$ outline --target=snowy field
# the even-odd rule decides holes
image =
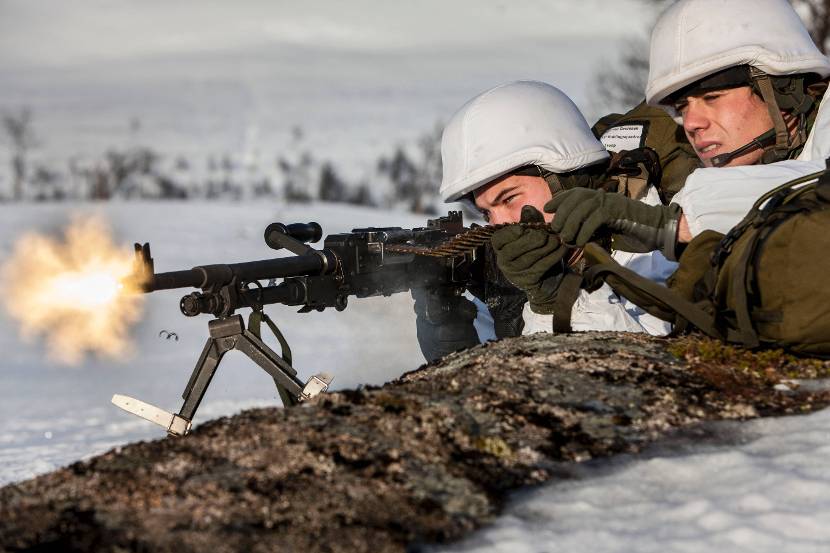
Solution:
[[[541,79],[561,87],[593,119],[588,99],[591,76],[600,60],[613,60],[626,38],[642,35],[651,16],[646,3],[633,0],[518,0],[509,3],[480,0],[424,0],[420,2],[253,0],[243,2],[94,0],[84,2],[0,0],[0,111],[30,107],[37,141],[30,159],[60,167],[73,158],[96,158],[109,148],[148,146],[170,157],[230,156],[272,165],[276,154],[290,153],[293,127],[305,130],[301,147],[332,161],[352,181],[372,174],[377,156],[414,141],[475,94],[510,79]],[[637,457],[596,461],[574,468],[574,479],[516,494],[504,514],[493,525],[447,551],[545,552],[716,551],[812,553],[830,551],[830,409],[808,416],[715,426],[716,440],[687,439]],[[49,362],[39,343],[22,343],[12,322],[0,311],[0,484],[22,480],[132,441],[160,438],[162,430],[109,404],[112,393],[128,394],[170,410],[179,410],[181,393],[206,338],[208,317],[187,319],[178,312],[179,292],[149,294],[143,319],[134,330],[135,352],[121,361],[92,359],[74,368]],[[239,203],[0,204],[0,263],[24,230],[55,233],[76,213],[99,213],[111,222],[119,242],[150,241],[158,271],[270,257],[261,237],[267,223],[319,221],[327,234],[361,226],[420,226],[424,217],[330,205]],[[322,370],[335,374],[334,389],[382,383],[423,362],[415,340],[414,318],[408,294],[353,301],[345,312],[297,314],[293,308],[275,307],[269,311],[290,341],[301,379]],[[251,407],[278,404],[271,378],[238,354],[230,354],[222,364],[198,412],[196,423]],[[0,142],[0,193],[8,195],[10,149]],[[178,343],[158,337],[161,330],[177,332]]]
[[[648,11],[638,0],[619,1],[609,10],[608,0],[586,0],[575,8],[572,2],[518,1],[510,4],[465,0],[389,4],[375,0],[300,2],[249,1],[237,3],[183,1],[165,10],[162,2],[112,1],[108,9],[94,10],[97,0],[82,5],[51,1],[3,0],[0,11],[0,112],[29,107],[37,143],[29,158],[65,172],[70,159],[82,164],[100,158],[107,149],[147,146],[171,160],[180,155],[193,162],[193,171],[203,171],[208,158],[229,156],[241,163],[256,164],[267,174],[274,171],[277,154],[291,158],[308,149],[317,160],[331,160],[343,176],[352,181],[373,177],[378,156],[391,155],[398,144],[412,148],[417,138],[447,119],[467,99],[497,84],[522,78],[547,81],[567,92],[592,120],[603,114],[590,112],[587,87],[598,63],[617,50],[621,40],[642,34],[649,21]],[[9,150],[0,146],[0,193],[10,188]],[[300,144],[292,141],[294,127],[304,130]]]

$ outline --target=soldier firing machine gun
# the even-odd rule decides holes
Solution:
[[[198,266],[189,270],[155,273],[149,244],[135,245],[136,273],[133,277],[144,292],[182,288],[202,289],[184,296],[179,305],[185,316],[212,314],[215,318],[208,323],[209,336],[182,395],[184,402],[179,412],[174,414],[130,397],[116,394],[112,403],[130,412],[166,428],[169,434],[182,436],[188,433],[197,409],[225,353],[235,348],[247,355],[273,378],[284,404],[289,405],[309,399],[326,390],[333,378],[326,373],[316,374],[303,384],[292,365],[290,349],[278,329],[264,316],[263,307],[270,304],[301,306],[300,312],[319,311],[332,307],[339,311],[346,308],[349,296],[363,297],[386,296],[413,288],[440,286],[459,294],[484,280],[486,270],[481,249],[497,226],[464,228],[461,212],[450,212],[448,216],[430,220],[426,227],[412,229],[392,228],[365,228],[326,237],[323,248],[318,250],[306,245],[320,240],[323,231],[318,223],[284,225],[276,222],[266,227],[265,242],[272,249],[290,251],[294,256],[241,263]],[[261,340],[258,329],[260,320],[266,320],[282,345],[283,355],[278,355]],[[240,308],[250,308],[261,317],[246,328],[241,316],[234,313]]]

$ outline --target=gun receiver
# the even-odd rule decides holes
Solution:
[[[216,319],[209,321],[209,337],[182,396],[184,403],[179,413],[173,414],[127,396],[115,395],[112,402],[130,412],[166,427],[170,435],[187,435],[196,411],[224,354],[233,349],[240,350],[272,376],[285,406],[292,405],[311,398],[328,388],[332,377],[324,373],[316,375],[304,383],[297,378],[287,342],[263,312],[264,305],[277,304],[300,307],[300,312],[319,311],[332,307],[339,311],[347,307],[349,297],[385,296],[421,287],[443,287],[451,293],[462,294],[465,289],[483,283],[485,270],[481,248],[491,233],[465,229],[460,212],[451,212],[446,216],[428,221],[426,227],[410,229],[396,227],[355,229],[348,233],[328,235],[320,251],[307,244],[319,241],[323,229],[316,223],[286,225],[274,222],[265,229],[264,240],[274,250],[288,250],[293,256],[239,263],[198,266],[188,270],[155,273],[149,244],[135,244],[136,268],[132,279],[145,292],[183,288],[199,288],[181,298],[180,309],[185,316],[212,314]],[[283,355],[278,355],[261,340],[258,329],[260,320],[266,320],[282,345]],[[247,330],[241,317],[234,313],[241,308],[253,309]]]

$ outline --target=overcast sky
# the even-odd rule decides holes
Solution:
[[[69,66],[105,60],[174,55],[182,53],[253,49],[259,44],[290,43],[335,48],[375,49],[523,40],[598,36],[610,37],[642,34],[650,19],[649,10],[636,0],[419,0],[400,2],[381,0],[0,0],[0,67]]]

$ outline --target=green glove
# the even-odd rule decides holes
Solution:
[[[674,260],[678,224],[681,213],[680,207],[675,204],[651,206],[620,194],[584,188],[579,188],[559,193],[545,205],[545,212],[555,213],[551,226],[552,231],[558,234],[563,242],[581,247],[591,240],[596,231],[604,227],[625,238],[627,250],[641,252],[660,250],[669,260]]]
[[[531,309],[537,313],[545,314],[552,313],[555,296],[563,275],[565,266],[563,260],[567,250],[558,237],[547,230],[524,228],[519,225],[509,225],[495,232],[491,238],[491,243],[496,255],[498,267],[509,281],[526,292]],[[544,217],[539,211],[531,206],[524,206],[522,210],[521,222],[544,222]]]

